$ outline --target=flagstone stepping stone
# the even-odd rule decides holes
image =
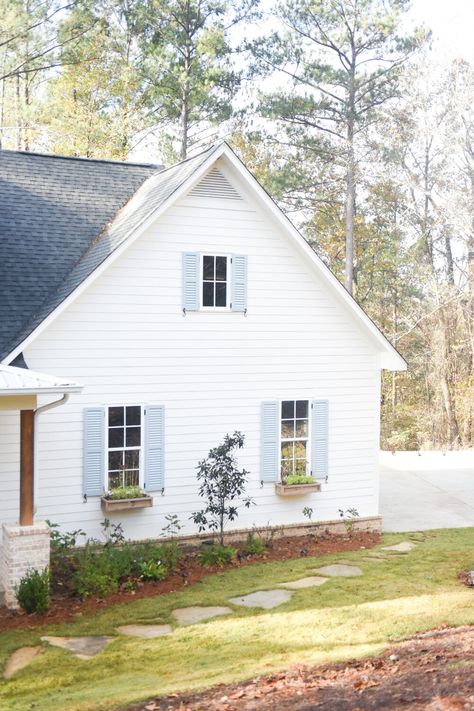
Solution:
[[[293,592],[288,590],[273,589],[275,590],[259,591],[239,597],[230,598],[228,601],[236,605],[252,608],[256,607],[266,609],[271,609],[284,603],[291,599]]]
[[[100,636],[72,637],[50,637],[46,636],[39,639],[49,643],[50,645],[65,649],[80,659],[89,659],[93,657],[103,650],[109,643],[113,641],[114,637]]]
[[[358,567],[353,565],[341,564],[333,564],[317,569],[313,571],[324,576],[333,577],[353,577],[362,575],[362,570]]]
[[[37,656],[43,651],[42,648],[37,646],[38,647],[25,647],[15,650],[7,661],[3,675],[5,679],[9,679],[16,673],[25,667]]]
[[[122,635],[150,639],[171,634],[173,630],[171,625],[126,625],[117,627],[116,630]]]
[[[319,586],[327,582],[328,578],[321,577],[317,576],[310,576],[293,581],[289,582],[280,583],[278,587],[282,587],[295,590],[308,588],[311,587]]]
[[[411,551],[416,545],[415,543],[408,541],[403,541],[398,544],[390,546],[383,547],[382,550],[384,550],[405,553]]]
[[[179,624],[186,625],[194,624],[215,617],[228,614],[233,611],[227,607],[203,607],[195,606],[184,608],[176,609],[172,611],[172,616],[176,619]]]

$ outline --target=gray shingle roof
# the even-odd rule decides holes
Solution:
[[[165,170],[158,166],[56,157],[10,151],[0,151],[0,359],[4,358],[32,332],[68,295],[102,263],[150,213],[166,201],[217,148],[213,147],[199,155]]]

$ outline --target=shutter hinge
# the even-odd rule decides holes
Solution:
[[[260,482],[260,485],[262,489],[264,485],[264,483],[263,478]]]
[[[83,503],[87,503],[88,498],[86,493],[84,493],[83,496]]]
[[[184,306],[182,310],[183,316],[186,316],[186,309]]]
[[[165,489],[164,486],[161,490],[161,496],[164,496]]]
[[[230,309],[232,309],[232,301],[230,304]]]

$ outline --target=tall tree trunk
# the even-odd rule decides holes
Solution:
[[[347,162],[346,185],[345,226],[345,286],[348,292],[352,294],[354,286],[354,228],[355,206],[356,195],[355,176],[354,134],[354,121],[353,117],[349,117],[347,128]]]
[[[353,33],[351,36],[351,63],[349,71],[347,101],[347,119],[346,142],[347,157],[345,223],[345,286],[348,292],[352,294],[354,286],[354,226],[356,199],[356,174],[354,139],[356,116],[356,86],[355,82],[357,57]]]
[[[17,143],[17,150],[22,150],[22,131],[21,108],[21,103],[20,80],[20,76],[17,74],[15,78],[15,104],[16,112],[17,134],[16,145]]]
[[[443,307],[439,311],[438,323],[440,335],[441,355],[440,369],[438,374],[443,403],[446,415],[448,434],[448,439],[447,444],[449,448],[457,448],[460,444],[460,433],[452,389],[453,385],[450,373],[451,361],[452,356],[449,338],[450,324]]]

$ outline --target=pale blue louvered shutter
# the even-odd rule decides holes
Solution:
[[[145,409],[145,488],[148,493],[164,489],[164,435],[165,417],[164,406],[147,406]]]
[[[242,255],[232,255],[232,269],[231,276],[232,280],[231,301],[231,307],[232,311],[237,311],[244,312],[247,308],[247,257]]]
[[[261,423],[261,480],[264,482],[273,482],[278,481],[279,477],[278,472],[278,466],[279,458],[278,454],[279,442],[279,403],[276,401],[267,401],[262,402]]]
[[[182,306],[185,311],[197,311],[199,308],[199,270],[200,264],[199,253],[191,252],[184,252],[182,260],[182,288],[183,292],[182,299],[183,303]]]
[[[312,400],[312,420],[311,427],[312,431],[311,442],[311,473],[315,479],[320,479],[327,480],[328,476],[328,400]]]
[[[104,489],[105,441],[105,408],[101,407],[84,408],[83,441],[83,478],[84,494],[87,496],[102,496]]]

